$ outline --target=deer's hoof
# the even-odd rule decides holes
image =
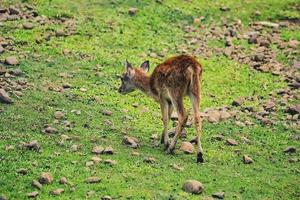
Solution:
[[[203,163],[204,162],[203,157],[202,151],[201,153],[200,151],[197,155],[197,163]]]
[[[168,149],[170,145],[169,142],[168,142],[164,144],[164,150],[167,150]]]
[[[173,148],[169,146],[166,151],[167,154],[173,154],[174,152],[174,146]]]

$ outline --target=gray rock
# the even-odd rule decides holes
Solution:
[[[14,56],[10,56],[5,59],[5,63],[9,65],[18,65],[19,63],[18,59]]]
[[[225,197],[225,193],[223,192],[215,192],[217,193],[213,193],[212,196],[214,198],[220,199],[224,199]]]
[[[91,184],[98,183],[102,180],[100,179],[102,178],[94,176],[92,177],[87,178],[85,182]]]
[[[0,88],[0,102],[7,103],[9,104],[13,102],[12,100],[8,94],[4,89]]]
[[[203,183],[198,182],[200,181],[192,180],[187,180],[183,185],[183,190],[188,193],[197,194],[203,193],[202,192],[204,188],[202,184]]]

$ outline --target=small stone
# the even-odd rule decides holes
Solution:
[[[235,146],[239,144],[238,143],[236,140],[232,139],[231,140],[230,138],[226,140],[226,144],[231,146]]]
[[[8,200],[8,199],[5,195],[1,194],[0,195],[0,200]]]
[[[32,185],[34,187],[40,190],[42,189],[42,184],[36,180],[33,180]]]
[[[98,183],[102,180],[100,179],[102,178],[94,176],[92,177],[87,178],[85,182],[91,184]]]
[[[19,63],[18,59],[14,56],[10,56],[5,59],[5,63],[9,65],[18,65]]]
[[[25,73],[20,69],[14,69],[9,72],[9,73],[14,76],[21,76]]]
[[[74,144],[70,147],[70,151],[73,152],[77,152],[78,150],[78,145]]]
[[[109,159],[103,161],[105,162],[103,163],[111,165],[112,166],[117,164],[117,161]]]
[[[286,110],[286,112],[292,115],[300,114],[300,104],[296,104],[298,105],[293,105],[288,107]]]
[[[157,135],[159,134],[152,134],[150,138],[152,140],[157,140],[159,136]]]
[[[222,135],[213,135],[212,138],[213,140],[220,141],[224,140],[224,136]]]
[[[65,30],[59,29],[61,30],[57,30],[55,34],[57,37],[61,37],[66,35],[64,31]]]
[[[96,164],[102,161],[102,159],[96,156],[94,156],[91,158],[91,162],[92,161]]]
[[[49,193],[55,196],[57,196],[61,195],[64,191],[64,189],[60,188],[53,190]]]
[[[176,164],[171,164],[171,167],[176,170],[181,171],[185,170],[184,169],[184,168],[179,166]]]
[[[106,195],[106,196],[101,197],[101,200],[112,200],[112,197]]]
[[[60,111],[56,111],[54,114],[55,119],[58,119],[59,120],[63,118],[64,117],[64,113]]]
[[[9,151],[14,149],[14,146],[12,145],[7,145],[5,148],[6,151]]]
[[[110,147],[106,147],[103,152],[105,154],[114,154],[114,149],[113,148],[109,146]]]
[[[6,103],[9,104],[13,102],[9,95],[8,94],[4,89],[0,88],[0,102]]]
[[[133,151],[131,155],[135,156],[139,156],[141,154],[139,152]]]
[[[259,21],[261,22],[257,22],[254,24],[260,25],[271,28],[278,28],[279,26],[279,24],[265,21]]]
[[[102,146],[94,146],[92,150],[92,153],[96,154],[100,154],[103,153],[104,149]]]
[[[290,146],[284,149],[284,153],[295,153],[296,152],[296,148],[292,146]]]
[[[102,113],[103,115],[110,116],[114,113],[113,112],[109,110],[104,110]]]
[[[128,13],[131,17],[132,16],[136,15],[136,14],[138,11],[138,9],[133,7],[131,8],[129,8]]]
[[[221,6],[223,7],[220,7],[220,10],[224,12],[229,11],[230,11],[230,8],[225,6]]]
[[[182,142],[180,149],[180,150],[184,152],[184,153],[191,154],[194,152],[194,146],[189,142]]]
[[[30,198],[34,198],[38,196],[40,194],[36,191],[28,193],[25,195]]]
[[[42,184],[49,184],[53,181],[53,177],[52,177],[51,173],[47,172],[42,172],[41,177],[40,175],[39,182]]]
[[[89,161],[87,162],[86,163],[86,167],[89,167],[94,165],[94,162],[93,161]]]
[[[12,15],[16,15],[20,14],[20,10],[14,7],[15,6],[10,6],[8,9],[9,14]]]
[[[34,28],[34,24],[29,22],[27,22],[23,24],[23,28],[25,29],[29,29],[27,30],[32,29]]]
[[[243,159],[244,164],[249,164],[253,163],[253,159],[247,155],[245,155],[244,154]]]
[[[231,117],[230,113],[226,111],[222,111],[218,112],[220,113],[220,118],[223,120],[225,120]]]
[[[28,143],[23,143],[21,146],[26,149],[31,150],[39,150],[40,148],[40,146],[37,140],[34,140]]]
[[[24,168],[21,168],[17,170],[17,173],[24,175],[26,175],[28,173],[28,169]]]
[[[213,197],[219,199],[224,199],[225,197],[225,193],[223,192],[215,192],[217,193],[213,193],[212,196]]]
[[[146,157],[144,160],[144,162],[149,163],[151,164],[156,163],[156,159],[153,157]]]
[[[200,181],[192,180],[187,180],[183,185],[183,190],[188,193],[197,194],[203,193],[202,192],[204,188],[202,184],[203,183],[198,182]]]
[[[207,112],[208,121],[212,123],[215,123],[220,121],[221,116],[219,111],[215,110],[212,110]]]
[[[88,191],[86,195],[88,197],[93,197],[91,196],[95,195],[96,192],[94,191]]]
[[[60,177],[59,183],[62,184],[67,184],[68,182],[66,177],[62,177],[61,179]]]
[[[298,47],[300,42],[297,40],[291,40],[288,42],[288,46],[295,49]]]
[[[1,44],[0,46],[0,53],[3,53],[5,50],[2,46]]]
[[[123,143],[124,144],[132,148],[137,148],[139,146],[138,141],[136,138],[128,136],[124,136],[122,141]]]
[[[49,134],[53,134],[57,133],[57,129],[49,125],[46,125],[43,131],[44,133]]]

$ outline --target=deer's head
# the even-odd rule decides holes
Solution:
[[[136,73],[136,70],[141,70],[146,73],[149,69],[149,61],[145,61],[145,62],[141,64],[139,69],[134,69],[130,63],[126,60],[125,65],[125,71],[120,77],[121,81],[121,85],[119,89],[118,88],[119,93],[123,94],[127,94],[135,90],[136,89],[136,85],[134,81],[135,77],[139,73]]]

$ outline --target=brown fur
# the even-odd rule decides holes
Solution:
[[[187,115],[183,103],[184,96],[189,96],[193,106],[193,110],[197,139],[198,147],[197,162],[203,162],[201,142],[200,140],[201,136],[201,122],[199,109],[200,101],[200,83],[202,72],[202,68],[199,62],[193,57],[186,55],[179,55],[181,56],[172,57],[157,66],[151,75],[148,75],[143,67],[133,69],[129,63],[129,68],[127,65],[127,72],[122,77],[128,76],[131,77],[130,82],[126,83],[132,87],[137,88],[153,98],[160,103],[163,119],[164,128],[161,140],[167,150],[168,153],[172,153],[175,147],[178,138],[187,120]],[[171,143],[169,142],[168,131],[168,123],[174,107],[178,114],[178,124],[175,135]],[[122,78],[122,85],[119,90],[126,93],[126,89]],[[147,66],[144,62],[141,66]]]

